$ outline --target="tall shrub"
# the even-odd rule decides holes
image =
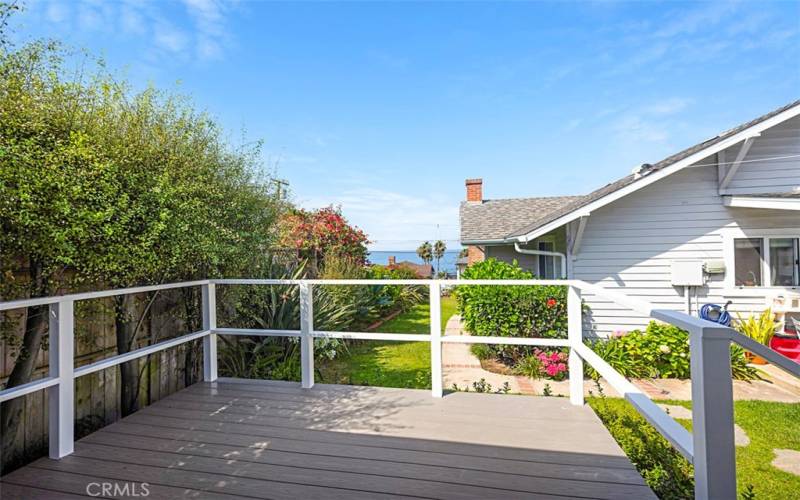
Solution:
[[[275,220],[283,209],[269,178],[258,174],[258,146],[243,150],[230,147],[211,118],[195,109],[185,98],[151,88],[138,93],[111,75],[99,64],[86,61],[79,81],[62,61],[68,54],[55,43],[33,43],[16,50],[0,49],[0,270],[3,299],[33,297],[88,288],[133,286],[201,277],[259,275],[275,233]],[[29,308],[22,342],[7,387],[29,382],[46,329],[46,310]],[[137,348],[141,310],[134,296],[117,299],[115,314],[118,353]],[[132,363],[121,364],[122,414],[136,410],[139,374]],[[2,405],[3,444],[13,442],[20,416],[21,398]],[[189,329],[198,329],[189,323],[198,321],[197,307],[189,307],[185,318]],[[196,305],[197,291],[188,292],[187,300]]]
[[[461,285],[456,288],[457,303],[465,327],[471,334],[485,336],[563,338],[567,338],[567,325],[566,288],[558,286],[507,286],[485,285]],[[470,265],[461,276],[464,280],[475,279],[518,280],[534,279],[533,274],[520,268],[516,261],[512,264],[492,259],[488,260]],[[529,348],[517,346],[491,346],[496,355],[515,361],[523,355],[531,353]]]

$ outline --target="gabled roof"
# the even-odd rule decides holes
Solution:
[[[587,195],[578,197],[572,202],[550,212],[545,216],[531,220],[528,224],[519,226],[505,235],[503,239],[514,239],[530,234],[559,219],[574,212],[576,212],[589,205],[638,182],[643,181],[655,173],[666,169],[677,164],[682,161],[728,140],[791,109],[800,107],[800,99],[790,103],[755,119],[724,132],[718,135],[668,157],[651,166],[641,174],[631,174],[592,192]]]
[[[460,207],[461,239],[462,243],[484,243],[503,240],[510,232],[534,221],[547,218],[552,213],[579,200],[581,196],[564,196],[560,197],[547,197],[486,200],[482,202],[462,202]]]

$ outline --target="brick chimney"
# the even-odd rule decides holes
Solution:
[[[394,256],[389,256],[388,259],[388,265],[391,266],[392,266],[396,265],[396,257]]]
[[[465,181],[466,187],[466,199],[468,202],[481,203],[483,202],[482,186],[483,180],[479,178],[477,179],[468,179]]]

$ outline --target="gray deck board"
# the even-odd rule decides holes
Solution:
[[[320,385],[310,390],[301,390],[296,383],[226,380],[193,385],[77,442],[74,454],[59,460],[42,459],[1,478],[0,497],[5,498],[74,498],[85,496],[88,482],[148,482],[151,498],[265,498],[274,499],[326,498],[334,499],[433,498],[441,499],[656,498],[590,409],[571,406],[567,399],[456,393],[437,400],[427,391]]]

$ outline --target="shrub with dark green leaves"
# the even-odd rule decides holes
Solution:
[[[486,285],[459,285],[455,291],[459,310],[466,330],[473,335],[511,337],[567,338],[567,319],[566,288],[558,286],[508,286]],[[473,264],[466,269],[462,275],[464,280],[477,279],[516,280],[535,279],[531,273],[520,268],[516,261],[512,264],[491,259]],[[514,362],[531,353],[531,348],[523,346],[491,346],[496,356],[505,361]]]
[[[658,433],[629,403],[622,399],[600,397],[588,399],[588,402],[649,486],[661,500],[681,500],[694,498],[693,466],[673,448],[669,442]]]
[[[621,336],[615,336],[605,340],[597,340],[586,343],[602,358],[623,375],[630,378],[669,378],[686,379],[690,378],[690,352],[688,332],[675,326],[651,321],[645,331],[635,330]],[[757,371],[748,365],[743,350],[737,346],[731,346],[731,362],[734,379],[749,380],[757,378]],[[596,379],[599,375],[587,364],[587,375]]]

